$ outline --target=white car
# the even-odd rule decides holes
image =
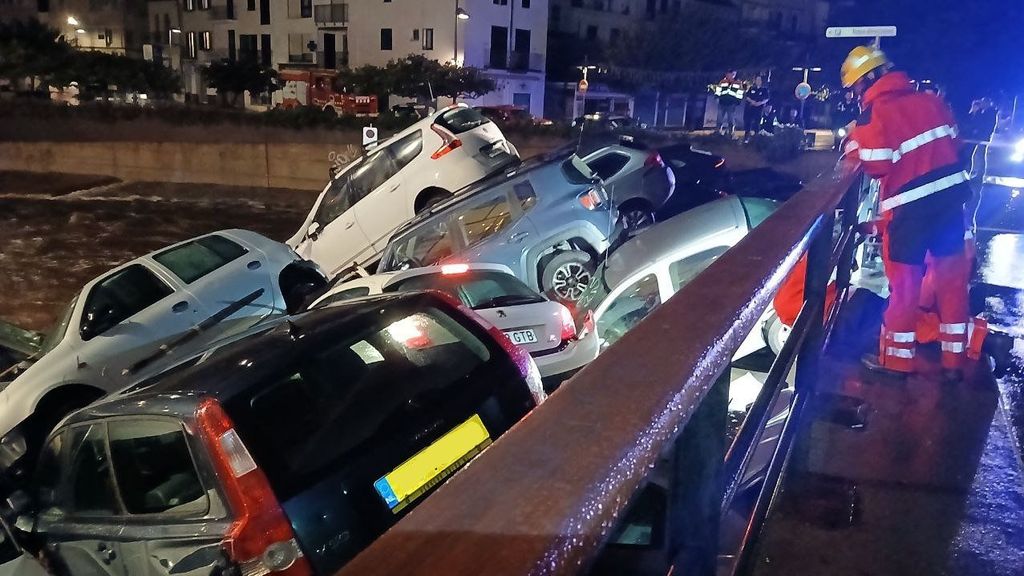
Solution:
[[[548,300],[517,279],[507,266],[496,264],[478,263],[470,264],[460,263],[410,269],[404,271],[384,273],[348,281],[333,288],[313,303],[311,308],[322,307],[342,300],[391,292],[418,290],[439,290],[457,299],[502,331],[516,344],[528,351],[535,361],[547,387],[553,387],[595,358],[598,352],[598,338],[591,319],[585,319],[579,331],[569,310],[562,304]]]
[[[289,247],[250,231],[226,230],[194,238],[132,260],[87,283],[62,314],[59,322],[29,364],[8,383],[0,383],[0,470],[8,469],[24,455],[34,453],[39,443],[66,414],[129,384],[140,372],[170,356],[185,354],[302,308],[311,293],[326,286],[326,277],[317,266],[298,257]]]
[[[597,271],[593,280],[579,303],[581,307],[592,310],[601,339],[601,349],[611,345],[682,288],[777,209],[779,204],[772,200],[731,196],[698,207],[669,219],[648,229],[625,243],[609,256]],[[739,359],[768,345],[765,329],[776,315],[770,306],[757,326],[741,345],[735,356]]]
[[[455,191],[518,162],[518,152],[494,123],[472,108],[458,104],[431,115],[376,146],[364,156],[348,165],[327,184],[299,230],[288,242],[299,254],[319,264],[332,276],[338,271],[355,263],[366,265],[376,261],[394,230],[428,207],[452,196]]]

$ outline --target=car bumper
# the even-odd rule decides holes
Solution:
[[[557,379],[563,375],[567,377],[593,360],[598,355],[599,343],[595,332],[591,331],[582,338],[571,341],[560,351],[541,355],[533,357],[542,377],[546,380],[550,378]]]
[[[664,168],[655,168],[646,174],[643,182],[644,196],[651,204],[656,211],[667,203],[674,193],[676,184],[674,172],[670,168],[666,167]]]

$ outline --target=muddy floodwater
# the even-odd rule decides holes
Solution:
[[[247,228],[279,240],[285,240],[297,230],[317,195],[311,192],[187,184],[141,183],[118,183],[104,178],[0,172],[0,319],[34,330],[46,330],[54,321],[62,306],[89,280],[119,264],[172,243],[205,233],[228,228]]]

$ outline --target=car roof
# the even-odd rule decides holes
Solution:
[[[444,297],[430,292],[406,292],[372,296],[345,301],[333,306],[312,310],[293,317],[271,328],[230,343],[201,356],[202,360],[179,370],[172,368],[154,378],[151,384],[142,389],[130,388],[106,397],[71,415],[64,423],[69,424],[103,417],[133,415],[161,415],[187,418],[193,415],[199,401],[206,396],[224,402],[248,390],[251,386],[276,373],[291,359],[304,351],[338,339],[349,333],[352,325],[378,313],[384,305],[403,305],[417,308],[426,304],[446,306]]]
[[[609,288],[613,289],[636,272],[654,264],[687,245],[698,241],[703,238],[731,230],[748,227],[746,213],[739,197],[729,196],[697,207],[659,223],[626,242],[611,254],[605,261],[604,281]]]
[[[454,264],[446,264],[412,268],[407,270],[384,272],[347,281],[336,286],[317,299],[311,306],[315,306],[322,300],[331,295],[354,288],[365,286],[383,291],[393,284],[404,281],[411,278],[433,274],[443,274],[445,269]],[[468,271],[495,271],[514,276],[510,268],[504,264],[481,263],[471,262],[469,263],[458,263],[466,266]]]

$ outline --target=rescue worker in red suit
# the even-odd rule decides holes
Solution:
[[[894,71],[886,55],[875,47],[856,47],[843,63],[841,75],[844,87],[853,89],[861,98],[861,113],[845,147],[844,159],[849,170],[859,165],[871,177],[880,180],[881,191],[879,211],[885,227],[882,244],[884,265],[890,288],[890,300],[884,315],[878,356],[866,356],[863,363],[870,369],[900,375],[914,372],[920,299],[927,257],[936,288],[935,294],[944,377],[951,381],[962,379],[967,350],[969,262],[965,254],[964,203],[971,197],[967,174],[960,162],[956,123],[946,104],[932,93],[916,92],[905,72]]]

